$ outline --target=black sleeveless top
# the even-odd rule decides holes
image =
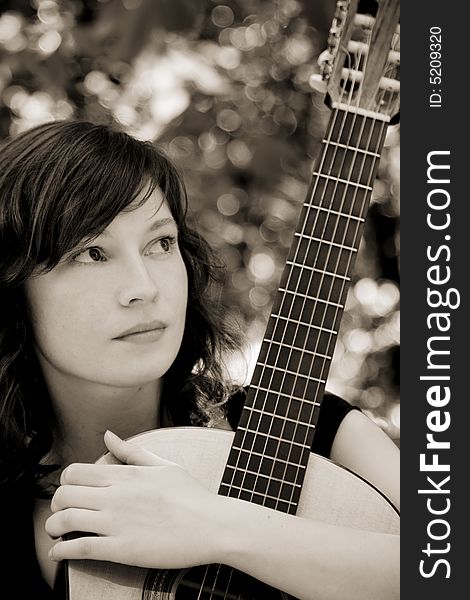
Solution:
[[[34,498],[31,494],[31,487],[21,482],[2,486],[0,501],[2,520],[2,545],[3,549],[2,590],[16,590],[11,597],[31,597],[43,600],[62,600],[66,599],[64,575],[64,569],[60,568],[53,592],[42,577],[35,550],[33,516]],[[328,458],[338,428],[347,413],[355,408],[337,396],[325,394],[321,407],[313,444],[312,451]],[[245,395],[243,389],[232,396],[229,402],[227,416],[230,425],[235,429],[242,410]]]

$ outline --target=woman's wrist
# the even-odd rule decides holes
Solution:
[[[254,547],[256,541],[258,528],[261,519],[265,518],[263,507],[235,498],[224,497],[221,505],[223,508],[223,524],[219,529],[218,534],[217,547],[218,555],[217,562],[223,563],[238,569],[245,570],[242,568],[249,563],[249,556]]]

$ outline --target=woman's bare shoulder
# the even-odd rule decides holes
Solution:
[[[359,411],[350,411],[343,420],[336,434],[333,444],[330,458],[336,462],[350,469],[364,478],[384,493],[395,506],[399,508],[400,497],[399,492],[400,470],[400,453],[398,448],[385,432],[363,413]]]

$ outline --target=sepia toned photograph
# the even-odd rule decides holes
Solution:
[[[4,561],[6,586],[21,590],[7,597],[82,600],[207,600],[211,599],[392,600],[400,595],[400,2],[394,0],[9,0],[0,2],[0,462],[2,529],[9,552]]]

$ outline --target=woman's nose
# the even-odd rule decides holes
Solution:
[[[158,289],[152,276],[141,257],[131,260],[125,269],[123,269],[120,275],[121,279],[117,294],[119,303],[123,306],[128,306],[134,303],[143,302],[154,302],[158,294]]]

